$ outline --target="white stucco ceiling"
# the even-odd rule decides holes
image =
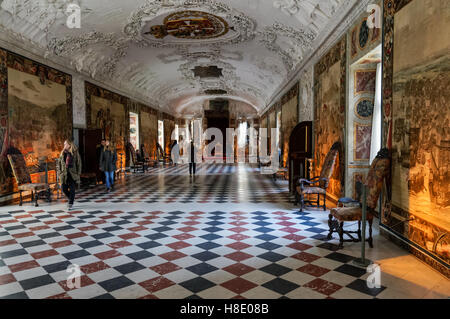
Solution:
[[[206,99],[217,96],[204,94],[206,89],[220,89],[228,92],[224,97],[247,104],[258,111],[264,109],[286,80],[296,71],[303,60],[308,58],[342,20],[355,4],[356,0],[236,0],[221,1],[201,0],[0,0],[0,30],[24,45],[39,49],[50,59],[57,58],[78,71],[121,90],[138,96],[174,115],[188,115],[196,112]],[[213,14],[225,20],[230,28],[229,32],[217,38],[189,40],[176,38],[170,35],[161,40],[146,34],[152,25],[159,25],[167,15],[187,10],[200,11]],[[78,4],[81,8],[81,29],[70,29],[66,26],[67,14],[65,10],[69,3]],[[196,78],[192,70],[195,66],[212,66],[221,67],[223,76],[219,78]]]

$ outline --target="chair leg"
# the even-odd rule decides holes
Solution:
[[[302,192],[300,195],[300,212],[303,212],[304,204],[304,196]]]
[[[368,241],[370,248],[373,248],[373,242],[372,233],[372,229],[373,219],[369,220],[368,219],[369,227],[369,236]]]
[[[19,191],[20,199],[19,207],[20,206],[22,206],[23,202],[22,195],[22,191]]]
[[[38,202],[38,198],[39,196],[37,192],[36,193],[34,196],[35,198],[35,207],[38,207],[39,206]]]
[[[361,232],[361,221],[358,221],[358,233],[357,233],[359,241],[361,241],[362,237]]]
[[[334,231],[333,222],[333,217],[330,213],[329,216],[328,224],[329,228],[329,233],[327,237],[328,240],[331,240],[332,239],[332,235]]]
[[[343,244],[344,240],[343,236],[344,232],[343,225],[344,227],[344,222],[340,222],[339,224],[339,228],[338,231],[340,240],[338,248],[341,249],[343,248]]]
[[[324,196],[324,201],[323,210],[326,211],[326,194],[322,195]]]

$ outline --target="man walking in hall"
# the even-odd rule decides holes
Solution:
[[[194,142],[195,141],[191,140],[190,147],[190,153],[189,170],[190,176],[195,175],[196,171],[196,166],[195,159],[196,151],[195,147]]]

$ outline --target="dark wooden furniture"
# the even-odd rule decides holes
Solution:
[[[99,162],[101,149],[102,133],[102,129],[78,129],[79,143],[79,152],[82,162],[82,173],[80,177],[82,179],[82,183],[90,183],[95,181],[95,185],[99,181],[103,180],[102,176],[103,172],[100,171],[99,166]]]
[[[300,212],[302,212],[306,203],[309,206],[322,208],[325,212],[326,208],[326,191],[328,187],[330,179],[333,173],[339,155],[341,151],[341,143],[336,141],[333,145],[325,158],[321,171],[320,175],[309,179],[300,178],[298,181],[298,184],[296,188],[296,201],[301,203]],[[310,199],[311,195],[317,195],[316,200]],[[320,205],[320,197],[324,198],[323,199],[323,205]],[[309,199],[305,199],[306,196]]]
[[[383,186],[383,182],[386,182],[386,186],[390,184],[391,161],[389,151],[388,149],[381,149],[372,163],[372,164],[365,182],[366,190],[365,198],[362,202],[366,202],[366,216],[369,226],[369,237],[367,240],[371,248],[373,248],[372,227],[374,216],[377,216],[376,209],[381,191]],[[330,210],[328,225],[329,225],[329,230],[328,239],[331,239],[333,232],[338,232],[340,240],[339,248],[343,248],[343,242],[357,242],[361,241],[361,237],[362,203],[359,203],[359,205],[351,207],[342,207],[334,208]],[[358,221],[358,231],[352,231],[344,230],[344,221]],[[343,234],[346,234],[350,239],[344,239]],[[354,238],[351,234],[357,234],[358,238]]]
[[[135,172],[141,169],[142,169],[143,174],[148,168],[148,167],[145,162],[136,151],[131,143],[127,143],[127,153],[129,154],[130,158],[130,170],[134,170],[132,171]],[[139,155],[139,159],[138,156],[138,154]]]
[[[46,183],[32,183],[30,175],[28,171],[24,157],[22,154],[8,154],[7,156],[17,183],[20,196],[20,207],[23,203],[22,192],[25,191],[31,191],[31,201],[34,201],[37,208],[38,202],[39,197],[44,197],[49,203],[51,200],[51,191],[49,185]]]
[[[162,147],[158,142],[156,145],[157,162],[160,163],[165,164],[169,164],[171,163],[171,159],[164,151]]]
[[[289,191],[294,194],[296,183],[299,178],[309,178],[308,159],[312,157],[312,121],[306,121],[298,124],[292,131],[289,141],[288,171],[289,185]]]

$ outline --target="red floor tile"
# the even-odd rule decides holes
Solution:
[[[173,251],[171,252],[165,253],[161,255],[158,256],[162,258],[163,258],[169,261],[171,261],[182,258],[187,256],[187,255],[177,251]]]
[[[52,250],[48,250],[40,252],[32,253],[31,256],[35,259],[47,258],[47,257],[59,255],[59,254],[56,250],[50,249]]]
[[[238,252],[231,253],[227,255],[223,256],[225,257],[233,260],[239,262],[250,258],[255,256],[249,255],[249,254],[238,251]]]
[[[322,257],[318,256],[304,252],[303,252],[296,254],[290,257],[297,259],[298,259],[305,262],[310,263],[316,260],[321,258]]]
[[[288,247],[296,250],[303,251],[312,248],[313,246],[306,244],[298,242],[295,243],[293,243],[286,246]]]
[[[16,279],[13,274],[3,274],[5,275],[0,275],[0,286],[3,285],[5,285],[16,281]]]
[[[340,289],[342,288],[342,286],[329,282],[319,278],[316,279],[310,282],[303,286],[328,296],[336,292]]]
[[[237,276],[241,276],[246,274],[256,269],[246,265],[238,263],[235,264],[231,265],[224,268],[222,269],[233,274]]]
[[[181,267],[169,262],[155,266],[149,268],[161,275],[165,275],[165,274],[173,272],[181,269]]]
[[[297,269],[299,271],[317,277],[319,277],[329,272],[331,270],[311,264],[308,264],[304,266]]]
[[[59,248],[69,246],[73,244],[73,242],[69,240],[65,240],[65,241],[56,242],[48,244],[53,248]]]
[[[102,260],[104,260],[120,256],[121,255],[118,251],[114,250],[110,250],[108,251],[102,252],[94,255],[96,256],[96,257]]]
[[[102,261],[98,261],[100,262],[97,262],[81,266],[80,265],[80,270],[85,274],[95,273],[96,272],[110,268],[112,268],[111,267]]]
[[[34,268],[36,267],[40,267],[40,265],[34,260],[30,261],[29,261],[16,264],[8,266],[12,273]]]
[[[221,286],[222,286],[235,293],[239,295],[253,288],[257,287],[257,284],[251,282],[241,278],[236,278],[221,284]]]

